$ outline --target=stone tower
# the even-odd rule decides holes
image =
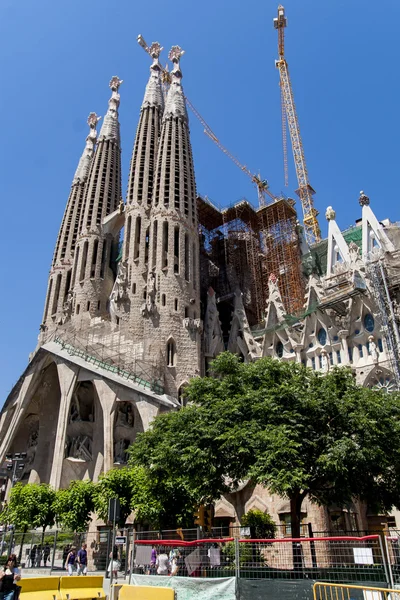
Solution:
[[[128,285],[127,294],[129,305],[128,309],[125,313],[119,312],[118,316],[129,320],[129,330],[132,335],[134,344],[138,344],[141,350],[144,330],[144,323],[140,310],[145,299],[148,272],[150,212],[155,175],[156,164],[164,104],[161,82],[161,67],[159,61],[159,56],[162,50],[157,42],[150,45],[149,52],[153,59],[150,69],[150,77],[145,90],[131,161],[127,195],[123,257],[123,264],[127,272]]]
[[[147,288],[142,308],[144,323],[144,360],[160,360],[164,366],[167,394],[178,395],[190,377],[199,373],[200,363],[201,330],[200,313],[198,229],[195,181],[187,112],[181,81],[180,59],[183,53],[179,46],[174,46],[168,54],[174,65],[163,116],[150,216],[149,258]]]
[[[120,127],[118,119],[118,109],[120,102],[119,87],[123,81],[114,75],[110,82],[112,93],[109,103],[109,107],[101,128],[88,179],[79,237],[77,241],[71,285],[74,295],[73,320],[76,324],[107,312],[107,303],[115,280],[114,263],[118,250],[118,234],[106,233],[103,224],[103,219],[115,211],[121,200],[121,158]]]
[[[99,119],[95,113],[90,113],[87,121],[90,129],[89,134],[86,139],[86,145],[77,167],[73,180],[67,204],[58,236],[55,249],[50,273],[42,325],[40,329],[45,330],[64,322],[68,316],[72,307],[72,295],[70,291],[74,251],[81,224],[84,199],[88,177],[97,138],[96,126]]]

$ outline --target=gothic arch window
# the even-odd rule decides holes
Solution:
[[[284,357],[283,356],[284,349],[283,344],[281,341],[278,341],[276,345],[276,355],[280,358]]]
[[[325,328],[321,327],[318,331],[317,337],[320,344],[323,346],[326,344],[327,338],[327,334]]]
[[[167,343],[167,366],[171,367],[176,366],[176,346],[175,341],[171,338],[170,338]]]
[[[369,313],[367,313],[364,317],[364,327],[366,330],[367,331],[371,333],[374,331],[375,325],[374,317]]]

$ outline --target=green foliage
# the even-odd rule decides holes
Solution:
[[[259,548],[251,544],[241,543],[239,550],[239,562],[241,567],[250,566],[258,566],[256,567],[266,566],[266,561]],[[235,542],[227,542],[224,547],[223,552],[226,560],[229,564],[234,565],[235,563]]]
[[[212,501],[224,493],[233,491],[240,481],[249,478],[268,487],[273,492],[290,499],[293,536],[300,534],[300,510],[302,501],[307,494],[315,502],[326,505],[330,503],[344,504],[355,496],[384,511],[400,504],[400,394],[388,394],[357,386],[351,370],[338,367],[325,376],[296,363],[264,358],[246,365],[231,353],[223,353],[212,363],[213,377],[193,378],[186,391],[190,404],[177,412],[160,415],[154,421],[150,429],[139,436],[132,449],[132,461],[149,469],[151,478],[177,483],[184,490],[190,490],[189,498],[196,503]]]
[[[135,519],[151,522],[155,519],[160,509],[158,502],[152,495],[148,476],[145,469],[141,467],[125,467],[120,469],[113,469],[101,477],[95,487],[94,496],[94,507],[99,517],[107,522],[108,510],[108,502],[110,498],[118,498],[120,502],[121,512],[120,525],[123,525],[132,511],[135,511]]]
[[[95,486],[90,480],[73,480],[67,489],[61,489],[57,491],[54,506],[57,523],[66,529],[76,532],[81,532],[86,530],[91,520],[91,514],[94,509],[94,496]]]
[[[47,484],[27,484],[17,483],[11,491],[10,498],[5,510],[5,519],[9,524],[13,524],[16,530],[25,531],[39,527],[45,529],[54,525],[55,515],[53,504],[55,499],[55,491]]]
[[[252,538],[259,538],[266,539],[275,537],[276,525],[271,516],[267,513],[265,513],[257,509],[252,509],[242,516],[241,521],[241,526],[250,527],[251,535]]]

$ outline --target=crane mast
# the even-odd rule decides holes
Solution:
[[[299,125],[289,73],[288,66],[284,52],[284,30],[287,25],[284,6],[278,5],[278,15],[274,20],[274,26],[278,33],[278,45],[279,59],[275,62],[280,74],[280,81],[282,105],[283,132],[284,148],[284,158],[285,156],[285,124],[285,116],[286,117],[291,140],[296,172],[299,187],[296,191],[300,199],[302,206],[304,227],[306,240],[309,244],[313,244],[321,240],[321,234],[318,221],[318,211],[314,208],[313,195],[315,191],[311,186],[309,182],[304,150],[300,133]],[[285,169],[285,180],[287,171]]]

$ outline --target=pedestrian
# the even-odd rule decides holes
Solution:
[[[31,568],[35,567],[36,555],[37,547],[35,543],[31,548],[30,552],[30,556]]]
[[[157,574],[160,575],[168,575],[169,571],[169,558],[167,554],[166,553],[164,548],[160,548],[160,553],[157,557],[156,564],[157,570]]]
[[[71,576],[76,572],[76,560],[77,562],[76,548],[75,546],[71,546],[71,548],[68,554],[66,559],[65,568],[68,572],[68,575]]]
[[[111,552],[109,556],[111,560],[110,561],[108,569],[110,573],[110,575],[112,571],[113,580],[116,581],[118,576],[118,571],[120,567],[120,562],[118,558],[118,550],[117,546],[114,546],[114,548],[112,552]]]
[[[50,554],[50,547],[48,543],[46,543],[43,549],[43,560],[45,568],[47,566],[47,562],[49,558]]]
[[[21,578],[20,572],[16,565],[16,559],[15,555],[10,555],[7,560],[6,564],[0,571],[0,600],[14,600],[16,591],[20,592],[19,591],[16,584]]]
[[[79,550],[77,555],[78,565],[78,575],[87,575],[87,547],[86,543],[82,543],[81,549]]]
[[[40,543],[37,547],[36,554],[36,567],[38,567],[38,569],[41,565],[42,553],[42,546]]]
[[[157,551],[155,545],[154,544],[152,547],[151,553],[151,557],[150,564],[149,574],[152,575],[156,574]]]
[[[111,560],[110,561],[108,568],[109,573],[111,574],[112,572],[112,578],[114,582],[117,582],[118,576],[118,571],[120,567],[120,562],[118,559],[118,550],[117,546],[114,546],[114,550],[111,552],[109,556]]]
[[[13,564],[14,582],[14,600],[18,600],[21,591],[21,587],[17,585],[17,583],[21,578],[21,572],[18,566],[18,563],[16,554],[10,554],[9,559],[10,560],[11,560]]]

